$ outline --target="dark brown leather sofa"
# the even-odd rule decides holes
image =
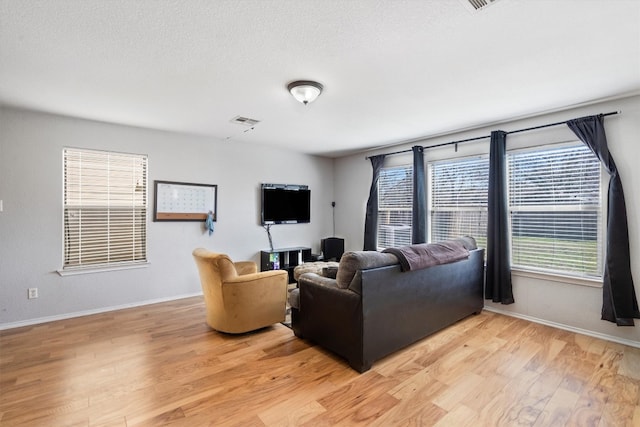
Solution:
[[[484,305],[483,293],[484,275],[484,249],[471,249],[467,259],[417,270],[402,271],[397,259],[393,254],[374,252],[348,252],[343,255],[338,271],[337,280],[312,273],[301,274],[298,283],[300,287],[290,295],[292,310],[292,327],[296,336],[312,341],[346,359],[351,367],[359,372],[370,370],[373,362],[452,324],[465,317],[481,311]],[[339,287],[343,264],[357,265],[351,280]]]

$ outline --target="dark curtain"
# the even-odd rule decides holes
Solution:
[[[427,239],[427,219],[426,196],[426,187],[423,148],[422,146],[412,146],[413,156],[413,190],[412,213],[412,244],[426,243]]]
[[[512,288],[510,264],[510,249],[508,223],[506,156],[506,133],[502,131],[492,131],[491,136],[488,199],[487,250],[485,298],[504,304],[510,304],[514,303]]]
[[[603,115],[580,118],[568,121],[567,125],[591,150],[599,159],[610,176],[608,192],[608,207],[606,257],[603,280],[603,294],[602,319],[613,322],[620,326],[634,326],[634,318],[640,318],[640,314],[631,273],[627,215],[623,187],[613,158],[609,152],[603,122]]]
[[[369,250],[373,251],[377,250],[377,235],[378,213],[378,181],[381,169],[384,163],[385,155],[370,156],[370,158],[373,170],[373,176],[368,200],[366,208],[364,240],[364,250]]]

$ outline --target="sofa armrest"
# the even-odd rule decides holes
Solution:
[[[325,277],[317,273],[310,272],[306,272],[299,276],[298,280],[299,284],[301,280],[303,280],[308,283],[312,283],[314,285],[318,286],[322,286],[332,288],[338,288],[335,278],[331,278]]]
[[[360,366],[362,362],[362,308],[360,295],[348,289],[343,289],[338,287],[335,279],[326,278],[313,273],[307,273],[300,276],[299,281],[300,297],[298,315],[298,324],[294,326],[294,331],[297,331],[298,336],[314,341],[326,348],[346,358],[352,366]]]
[[[301,298],[301,310],[303,306],[302,298],[304,294],[310,311],[316,309],[310,304],[328,304],[323,309],[331,314],[332,307],[358,304],[360,299],[359,295],[348,289],[339,288],[335,279],[327,278],[314,273],[306,273],[301,275],[298,282],[298,286],[300,290]]]

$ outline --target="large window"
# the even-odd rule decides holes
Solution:
[[[378,249],[393,247],[397,247],[411,244],[412,206],[412,193],[413,189],[412,166],[399,166],[401,167],[383,168],[380,173],[378,184],[378,198],[379,202],[378,217]]]
[[[512,244],[511,263],[514,268],[590,278],[601,277],[604,239],[601,187],[602,170],[599,161],[584,144],[577,142],[509,152],[507,158],[511,240]],[[488,183],[489,161],[488,156],[429,162],[428,170],[429,242],[436,242],[466,235],[474,236],[479,247],[486,248]],[[379,184],[379,213],[378,246],[382,248],[409,245],[411,240],[412,184],[412,166],[382,169]]]
[[[566,146],[538,149],[508,154],[509,196],[509,205],[511,213],[512,245],[512,266],[546,270],[581,276],[599,277],[602,273],[601,188],[601,175],[600,162],[583,143]]]
[[[486,247],[487,211],[488,177],[489,162],[487,157],[476,157],[451,160],[429,163],[428,168],[429,184],[430,241],[436,242],[467,235],[474,237],[479,247]]]
[[[63,149],[64,177],[63,205],[64,229],[64,253],[63,270],[86,267],[95,268],[117,266],[146,262],[147,242],[146,234],[147,220],[147,156],[97,151],[73,149]]]

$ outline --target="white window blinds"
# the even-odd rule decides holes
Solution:
[[[63,269],[71,269],[79,267],[101,267],[146,262],[147,242],[146,232],[147,222],[147,156],[140,155],[73,149],[63,149],[64,179],[63,205],[64,209],[64,256]]]
[[[583,143],[566,146],[508,154],[509,195],[512,235],[512,266],[559,272],[565,274],[599,277],[602,273],[601,190],[601,171],[599,161]]]
[[[383,168],[380,173],[378,184],[378,249],[393,247],[397,247],[411,244],[412,204],[413,179],[412,174],[413,169],[411,165],[389,168]]]
[[[474,237],[479,247],[486,247],[487,209],[488,179],[489,162],[487,157],[458,159],[429,163],[428,168],[429,181],[430,241],[436,242],[467,235]]]

